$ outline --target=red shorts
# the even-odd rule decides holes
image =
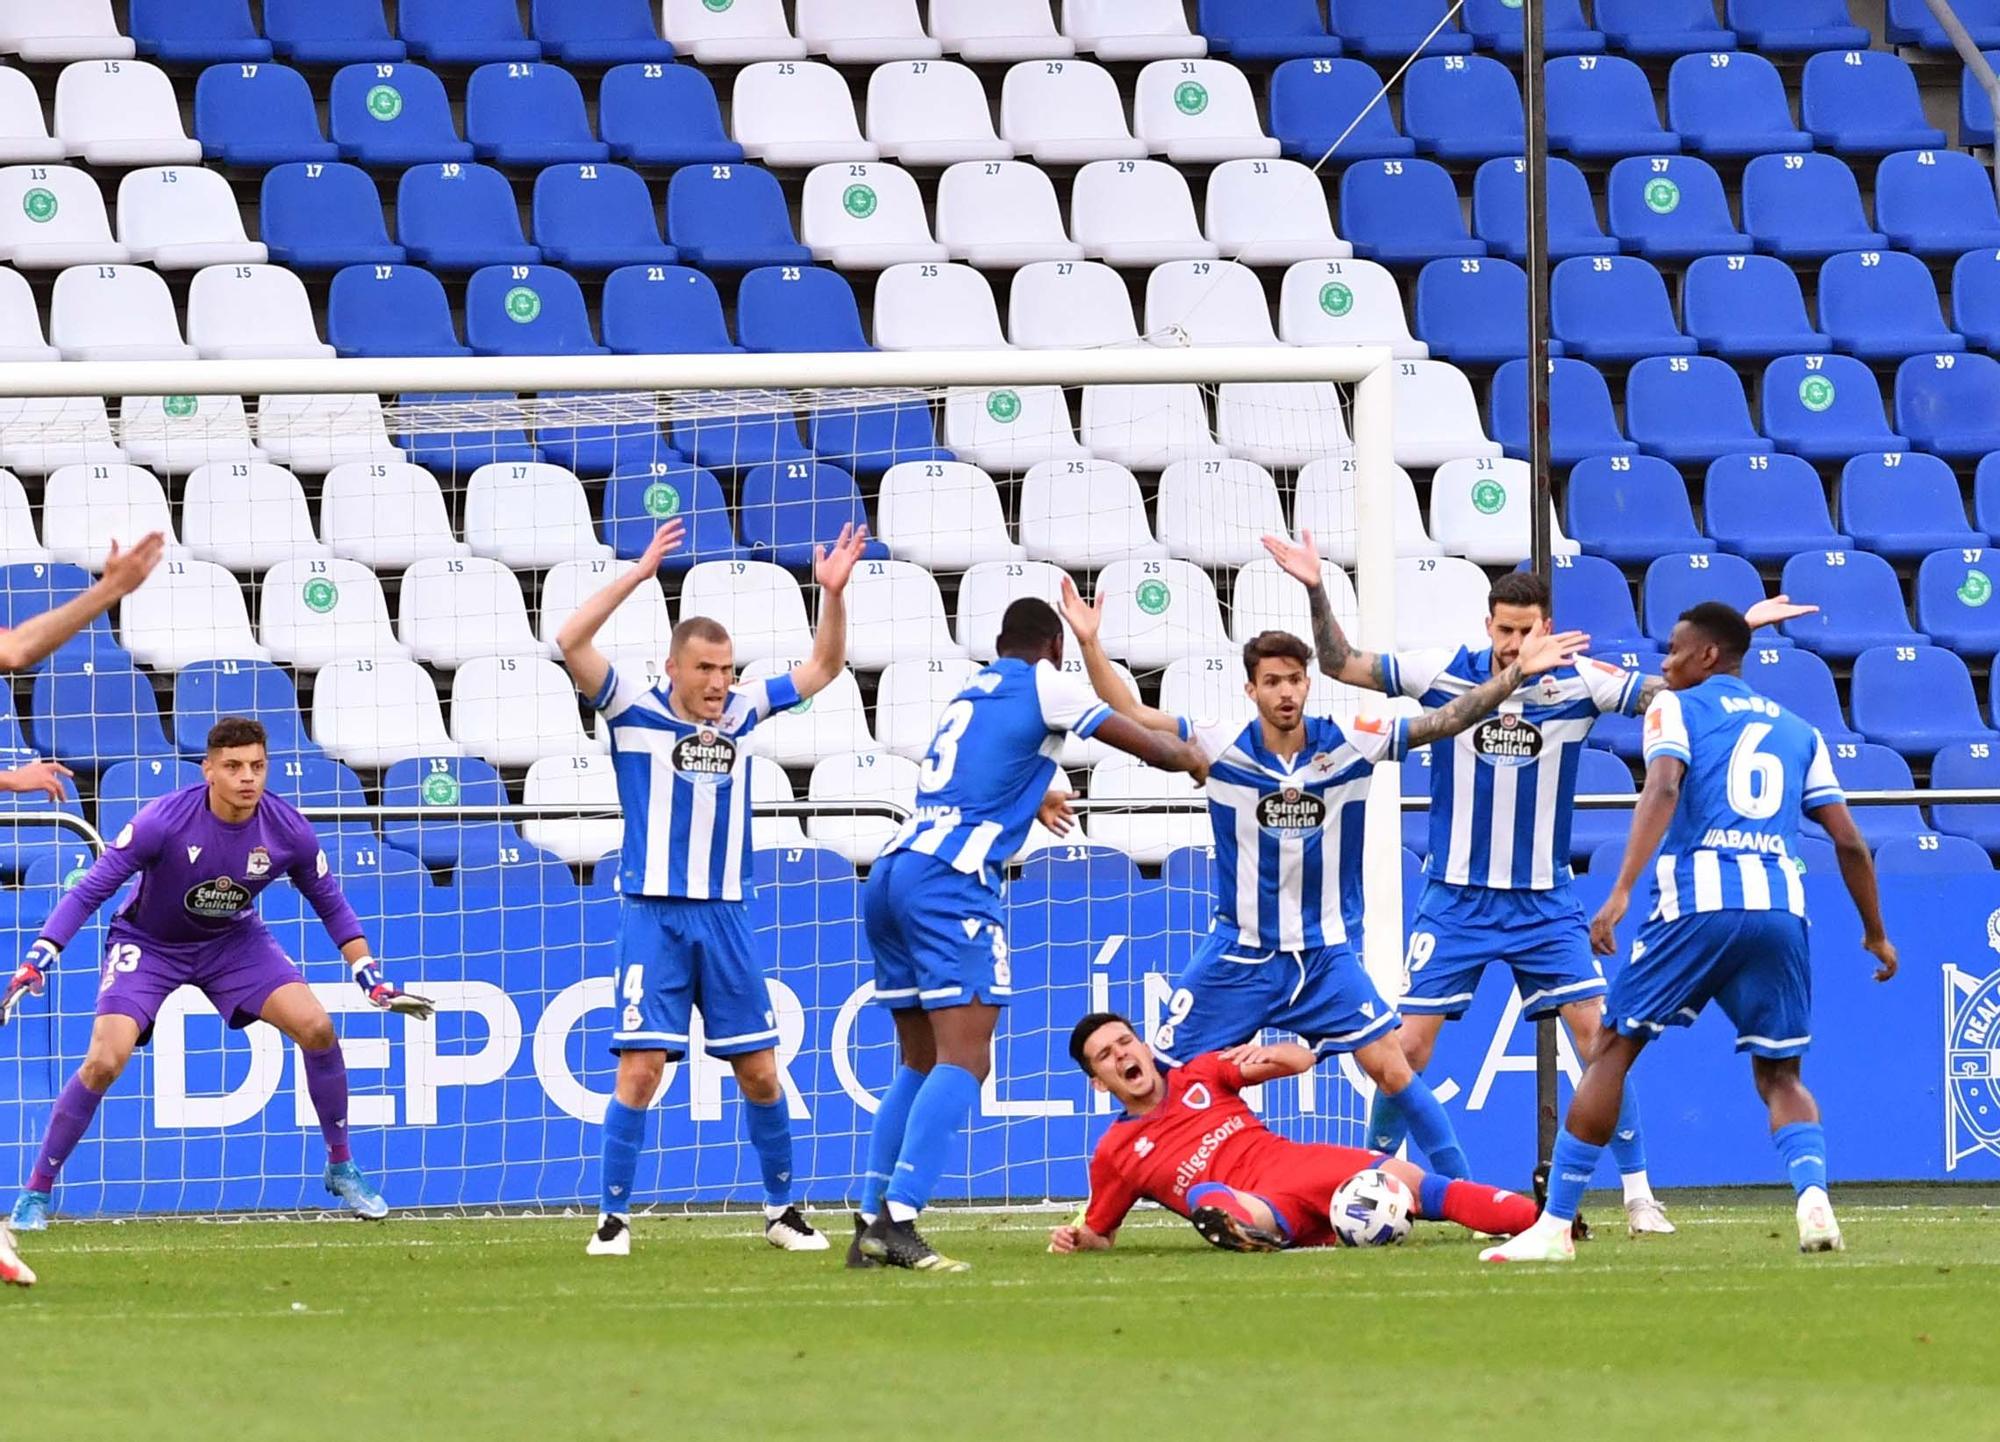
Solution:
[[[1279,1213],[1293,1245],[1304,1247],[1333,1245],[1336,1239],[1329,1222],[1330,1203],[1337,1188],[1358,1173],[1380,1165],[1388,1156],[1375,1151],[1322,1144],[1304,1144],[1273,1137],[1274,1146],[1258,1148],[1255,1167],[1242,1182],[1232,1177],[1227,1184],[1265,1200]]]

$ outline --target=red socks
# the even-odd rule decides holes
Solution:
[[[1531,1198],[1473,1181],[1452,1180],[1447,1187],[1442,1208],[1442,1219],[1457,1223],[1477,1232],[1505,1236],[1511,1236],[1527,1230],[1537,1220],[1539,1209]]]

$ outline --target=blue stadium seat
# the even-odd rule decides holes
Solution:
[[[1915,256],[1895,251],[1863,251],[1833,256],[1824,262],[1819,273],[1818,300],[1821,325],[1838,349],[1870,361],[1899,360],[1919,353],[1963,350],[1964,340],[1945,326],[1936,288],[1927,265]]]
[[[2000,361],[1985,353],[1913,355],[1898,368],[1895,390],[1896,423],[1917,447],[1954,460],[1972,461],[2000,449]]]
[[[206,68],[196,82],[194,104],[195,131],[207,158],[233,166],[262,167],[293,161],[327,162],[338,159],[340,149],[322,135],[312,91],[304,77],[289,67],[272,63],[220,64]]]
[[[96,824],[101,835],[114,838],[145,804],[183,788],[201,783],[203,778],[200,768],[192,762],[175,757],[157,757],[147,760],[119,762],[106,768],[98,778]]]
[[[1329,57],[1341,54],[1342,41],[1327,32],[1318,0],[1199,0],[1197,12],[1199,31],[1208,38],[1210,53],[1228,57],[1240,63],[1261,63],[1303,57]]]
[[[586,479],[642,471],[657,465],[683,466],[686,459],[673,448],[656,413],[649,407],[618,407],[615,415],[607,416],[600,397],[556,392],[542,395],[547,400],[577,399],[582,403],[567,415],[551,416],[536,426],[535,440],[545,459]]]
[[[1522,154],[1526,144],[1519,87],[1505,64],[1486,56],[1430,56],[1413,64],[1403,80],[1403,128],[1421,152],[1449,161],[1483,160]]]
[[[1610,231],[1634,250],[1655,259],[1682,259],[1712,254],[1742,252],[1752,249],[1752,238],[1736,229],[1720,178],[1709,163],[1697,157],[1652,156],[1624,159],[1613,166],[1606,191]]]
[[[1967,527],[1963,499],[1951,467],[1940,458],[1918,452],[1900,453],[1871,452],[1856,456],[1847,462],[1841,474],[1841,524],[1859,546],[1895,561],[1914,561],[1943,548],[1977,548],[1985,543],[1984,535]]]
[[[1904,151],[1884,157],[1876,171],[1876,222],[1894,246],[1927,257],[1954,258],[1970,250],[2000,247],[2000,210],[1997,206],[1990,171],[1966,152],[1946,150]]]
[[[1801,111],[1803,123],[1821,146],[1849,155],[1880,155],[1899,150],[1939,147],[1947,143],[1943,132],[1928,124],[1915,78],[1907,62],[1890,52],[1866,50],[1817,53],[1807,60],[1803,73]]]
[[[1548,239],[1550,259],[1558,261],[1575,256],[1614,255],[1620,250],[1619,242],[1603,234],[1587,179],[1573,162],[1552,155],[1547,167]],[[1475,174],[1472,203],[1474,232],[1495,253],[1520,263],[1526,259],[1525,161],[1519,156],[1488,161]]]
[[[1391,265],[1414,265],[1442,257],[1486,255],[1486,244],[1467,233],[1459,198],[1449,171],[1432,161],[1417,159],[1396,161],[1373,161],[1349,167],[1340,186],[1340,234],[1351,243],[1357,255]]]
[[[120,664],[108,655],[98,655],[87,667],[67,663],[59,656],[55,665],[37,673],[32,688],[30,736],[36,750],[92,775],[120,760],[171,759],[175,754],[162,725],[152,683],[128,662]]]
[[[1647,567],[1642,585],[1643,609],[1647,635],[1664,647],[1670,641],[1672,630],[1682,612],[1704,601],[1720,600],[1742,611],[1766,597],[1766,590],[1754,566],[1739,556],[1721,553],[1684,553],[1661,555]]]
[[[1584,460],[1572,470],[1567,483],[1566,533],[1589,553],[1623,564],[1642,564],[1663,553],[1715,550],[1715,543],[1698,534],[1685,483],[1676,467],[1656,456],[1597,457]]]
[[[668,237],[685,259],[707,270],[738,271],[769,265],[811,265],[812,251],[798,242],[786,197],[774,175],[755,166],[739,165],[685,166],[674,173],[667,187],[666,210]]]
[[[273,58],[272,44],[256,30],[248,0],[130,0],[128,30],[140,54],[170,65],[264,62]]]
[[[610,353],[593,337],[588,309],[577,281],[567,272],[548,265],[513,266],[498,265],[479,268],[468,280],[465,299],[466,339],[476,355],[589,355]]]
[[[1908,439],[1887,429],[1882,397],[1874,376],[1862,361],[1843,355],[1795,355],[1774,359],[1765,369],[1761,389],[1761,430],[1781,448],[1815,461],[1841,461],[1866,451],[1899,451],[1911,449]]]
[[[1992,789],[2000,786],[2000,736],[1964,740],[1936,751],[1932,764],[1930,786],[1942,790]],[[2000,852],[2000,805],[1986,804],[1939,804],[1932,807],[1932,821],[1940,831],[1970,839],[1989,853]]]
[[[839,467],[814,460],[753,467],[744,478],[741,505],[742,533],[754,557],[798,570],[812,566],[814,547],[832,543],[844,525],[867,523],[861,495],[852,475]],[[881,542],[871,539],[867,544],[870,558],[887,558],[888,550]]]
[[[182,755],[196,760],[205,755],[207,733],[223,716],[245,716],[263,723],[268,734],[274,785],[281,757],[318,757],[322,752],[305,727],[297,692],[288,672],[269,662],[250,660],[223,660],[191,663],[175,674],[172,706],[175,744]]]
[[[1744,46],[1769,54],[1797,55],[1832,49],[1866,49],[1874,40],[1868,28],[1853,24],[1846,0],[1726,0],[1724,18]]]
[[[1974,523],[1991,539],[2000,541],[2000,452],[1995,452],[1982,459],[1976,468],[1974,484]]]
[[[1587,362],[1568,358],[1551,360],[1550,401],[1550,450],[1553,463],[1568,466],[1592,456],[1631,456],[1639,448],[1622,435],[1603,374]],[[1492,384],[1489,417],[1490,433],[1509,456],[1525,459],[1528,453],[1528,360],[1509,360],[1496,371]]]
[[[663,241],[659,216],[649,188],[636,171],[618,164],[579,164],[548,167],[537,176],[532,195],[533,236],[546,261],[579,272],[604,272],[626,266],[671,265],[678,261],[678,252]]]
[[[920,401],[847,408],[819,408],[808,416],[807,443],[816,456],[863,476],[876,477],[894,465],[909,462],[944,462],[956,459],[953,452],[937,444],[930,407]]]
[[[1598,717],[1586,737],[1586,743],[1634,763],[1643,760],[1643,718],[1604,713]],[[1635,670],[1649,676],[1659,676],[1662,662],[1659,650],[1649,641],[1643,641],[1635,648],[1613,651],[1599,646],[1593,639],[1592,658],[1628,670]]]
[[[396,443],[408,453],[409,460],[442,476],[467,476],[484,464],[506,462],[531,462],[543,459],[540,450],[529,441],[525,431],[516,427],[469,427],[463,431],[407,433],[396,436]],[[423,392],[401,394],[395,404],[406,407],[429,407],[487,400],[513,400],[512,395],[468,392]]]
[[[1756,432],[1739,375],[1729,364],[1712,356],[1658,356],[1638,361],[1628,373],[1625,400],[1627,433],[1642,450],[1678,465],[1705,465],[1727,455],[1760,455],[1773,450],[1771,442]]]
[[[1891,45],[1912,45],[1948,53],[1954,50],[1953,43],[1924,0],[1887,0],[1886,35]],[[2000,0],[1953,0],[1953,8],[1977,45],[2000,45]]]
[[[263,0],[264,29],[278,55],[296,64],[317,66],[362,63],[400,62],[408,56],[407,46],[390,33],[381,0]]]
[[[1704,492],[1704,510],[1707,532],[1725,550],[1761,565],[1779,564],[1794,554],[1809,550],[1847,550],[1854,544],[1852,538],[1833,529],[1824,485],[1812,464],[1795,455],[1725,455],[1708,467]]]
[[[566,64],[590,67],[642,62],[670,62],[676,57],[673,45],[661,37],[654,20],[655,8],[646,0],[532,0],[531,29],[546,54]]]
[[[1818,655],[1792,644],[1770,644],[1776,635],[1767,628],[1757,632],[1757,640],[1743,662],[1743,679],[1757,692],[1779,703],[1820,729],[1830,744],[1856,743],[1861,737],[1849,727],[1841,708],[1831,667]]]
[[[1551,147],[1575,156],[1593,158],[1667,154],[1681,150],[1681,138],[1661,126],[1650,82],[1638,64],[1621,56],[1586,56],[1552,58],[1545,65],[1547,128]]]
[[[592,133],[582,90],[567,70],[552,64],[493,64],[480,65],[469,79],[465,99],[465,134],[480,158],[510,169],[608,161],[611,148]]]
[[[270,769],[268,785],[271,790],[300,808],[338,805],[361,806],[366,804],[366,797],[358,776],[346,764],[320,754],[293,753],[279,759],[274,756]],[[351,820],[338,824],[373,832],[368,822]]]
[[[682,418],[674,420],[670,433],[674,448],[697,465],[716,471],[736,471],[759,465],[810,461],[815,458],[800,438],[796,416],[788,412]]]
[[[1629,835],[1632,813],[1626,810],[1577,809],[1571,819],[1571,862],[1579,865],[1598,847],[1622,841]],[[1577,795],[1607,794],[1636,795],[1637,789],[1630,767],[1622,760],[1605,750],[1587,746],[1578,752],[1576,769]]]
[[[737,296],[737,330],[743,349],[753,352],[860,352],[872,349],[863,331],[858,304],[848,280],[829,269],[769,266],[752,270],[743,277]]]
[[[499,62],[535,62],[541,58],[541,45],[523,31],[517,0],[398,0],[398,28],[413,56],[433,65],[463,67]]]
[[[93,583],[91,575],[78,566],[65,563],[19,563],[0,566],[0,626],[10,630],[83,594]],[[103,657],[115,664],[132,665],[130,658],[117,643],[107,617],[100,614],[38,666],[43,671],[56,664],[81,666]],[[0,723],[0,741],[5,741],[4,723]]]
[[[1742,184],[1743,228],[1754,237],[1757,248],[1792,261],[1818,259],[1848,250],[1881,249],[1888,244],[1887,237],[1872,228],[1864,211],[1859,186],[1852,171],[1838,157],[1809,153],[1791,153],[1755,157],[1745,168]]]
[[[1461,55],[1473,50],[1473,38],[1459,31],[1454,20],[1446,20],[1453,7],[1445,0],[1332,0],[1332,27],[1348,52],[1398,63],[1417,52],[1420,45],[1424,56]],[[1436,36],[1424,42],[1441,20],[1446,23]]]
[[[1634,257],[1575,257],[1556,264],[1552,284],[1553,334],[1561,340],[1565,353],[1597,362],[1632,362],[1651,356],[1691,355],[1698,349],[1696,342],[1681,333],[1663,277],[1650,262]]]
[[[1492,365],[1526,354],[1527,273],[1512,262],[1496,258],[1460,258],[1431,261],[1418,275],[1415,297],[1416,334],[1429,345],[1431,356],[1464,365]]]
[[[1522,5],[1516,0],[1467,0],[1460,21],[1479,46],[1507,56],[1519,56],[1524,49]],[[1607,48],[1605,35],[1586,21],[1580,0],[1548,0],[1544,7],[1544,48],[1547,55],[1596,54]]]
[[[1829,737],[1829,751],[1836,777],[1844,793],[1872,791],[1913,790],[1915,785],[1908,763],[1895,751],[1882,745],[1860,741],[1835,742]],[[1858,813],[1868,844],[1873,848],[1889,841],[1932,834],[1919,809],[1913,805],[1869,806]],[[1824,829],[1807,816],[1802,827],[1803,836],[1826,836]]]
[[[1850,659],[1873,647],[1921,644],[1927,639],[1910,627],[1902,592],[1893,567],[1879,556],[1864,551],[1802,552],[1784,564],[1778,590],[1800,603],[1820,606],[1818,613],[1784,622],[1782,632],[1796,643],[1834,660]]]
[[[505,805],[510,799],[500,776],[490,764],[476,757],[414,757],[394,762],[382,777],[382,805],[392,807]],[[527,846],[514,823],[495,820],[476,821],[440,820],[385,820],[382,835],[388,845],[417,857],[427,867],[457,867],[465,857],[490,855],[496,846]]]
[[[1668,124],[1682,137],[1684,148],[1707,155],[1731,157],[1813,149],[1813,137],[1795,126],[1782,77],[1770,61],[1752,51],[1683,55],[1670,69],[1667,96]]]
[[[474,148],[459,135],[443,85],[435,73],[416,65],[355,64],[342,67],[333,78],[328,101],[329,134],[344,156],[372,168],[399,168],[421,164],[471,161]]]
[[[261,237],[273,262],[298,271],[333,270],[352,265],[401,265],[407,257],[404,247],[390,240],[375,181],[361,168],[342,162],[300,162],[278,164],[264,174],[260,195]]]
[[[1612,49],[1631,55],[1651,57],[1734,50],[1738,42],[1734,32],[1716,25],[1712,0],[1595,0],[1594,14]]]
[[[700,164],[731,164],[743,161],[743,149],[726,134],[713,85],[701,69],[691,66],[634,63],[617,65],[606,73],[599,88],[599,131],[615,157],[635,164],[673,167]]]
[[[511,184],[500,171],[482,164],[419,165],[406,171],[398,183],[396,205],[399,237],[413,261],[440,272],[464,272],[490,265],[533,265],[541,260],[540,250],[526,241]]]
[[[1556,618],[1564,628],[1586,631],[1592,638],[1593,654],[1603,656],[1627,649],[1652,650],[1634,610],[1631,584],[1616,564],[1601,557],[1589,555],[1558,555],[1552,558],[1552,595]]]
[[[728,334],[719,293],[707,275],[687,266],[627,266],[615,271],[605,279],[602,311],[604,343],[615,352],[627,354],[717,354],[741,351]]]
[[[1878,647],[1855,658],[1850,695],[1850,713],[1854,727],[1871,741],[1890,747],[1906,758],[1929,757],[1949,747],[2000,742],[1984,723],[1967,666],[1958,656],[1942,648],[1918,643]],[[1933,785],[1946,785],[1933,773]]]
[[[1926,831],[1921,833],[1889,836],[1876,850],[1875,862],[1878,875],[1951,876],[1990,874],[1993,869],[1992,859],[1978,843],[1965,837]],[[1873,821],[1875,812],[1884,808],[1870,808],[1866,821]]]
[[[1996,125],[1991,100],[1969,66],[1962,71],[1959,114],[1960,118],[1959,143],[1968,146],[1992,146],[1995,142]],[[1989,66],[2000,67],[2000,50],[1983,52]]]
[[[1989,658],[2000,651],[2000,605],[1995,605],[1996,577],[2000,577],[2000,551],[1989,557],[1983,546],[1942,548],[1925,557],[1918,569],[1915,588],[1917,626],[1937,644],[1962,654]]]
[[[332,278],[326,313],[326,337],[340,355],[380,357],[465,356],[472,352],[458,340],[449,300],[438,277],[419,267],[358,265],[345,267]]]
[[[675,574],[703,561],[749,559],[748,549],[737,545],[729,509],[715,475],[695,466],[664,464],[630,472],[614,472],[606,482],[599,536],[623,559],[634,559],[643,554],[661,523],[677,515],[687,528],[681,548],[667,556],[661,570]]]
[[[2000,251],[1982,250],[1965,253],[1954,265],[1951,286],[1954,328],[1972,347],[1989,352],[2000,351]]]
[[[1687,330],[1704,350],[1731,359],[1766,359],[1784,355],[1821,352],[1830,348],[1832,339],[1812,327],[1796,274],[1788,264],[1774,257],[1751,255],[1715,255],[1694,260],[1685,275],[1683,297]]]
[[[20,873],[20,885],[25,890],[21,898],[24,908],[30,895],[39,887],[53,894],[39,910],[43,917],[54,903],[54,896],[69,889],[86,874],[96,858],[96,852],[90,847],[75,840],[75,833],[65,833],[53,827],[36,827],[36,831],[50,833],[47,843],[32,842],[25,846],[17,843],[12,859],[28,861]],[[80,805],[65,810],[80,811]]]
[[[1269,123],[1272,136],[1279,140],[1284,154],[1316,166],[1324,157],[1328,165],[1415,155],[1416,143],[1398,131],[1389,106],[1378,98],[1383,78],[1363,60],[1343,58],[1317,61],[1305,59],[1283,62],[1273,73],[1270,84]]]

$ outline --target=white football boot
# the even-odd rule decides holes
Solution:
[[[586,1253],[591,1256],[629,1256],[631,1249],[631,1230],[625,1217],[614,1214],[600,1214],[599,1224],[587,1244]]]
[[[36,1273],[17,1254],[12,1229],[0,1222],[0,1283],[29,1287],[33,1286],[37,1280]]]
[[[1656,1197],[1648,1195],[1625,1201],[1629,1236],[1635,1239],[1648,1235],[1674,1235],[1677,1229],[1667,1216],[1663,1206]]]
[[[1810,1187],[1799,1198],[1796,1211],[1799,1236],[1799,1248],[1803,1254],[1844,1251],[1844,1241],[1826,1192],[1818,1187]]]
[[[1533,1226],[1504,1243],[1482,1250],[1479,1255],[1479,1261],[1493,1263],[1534,1262],[1571,1262],[1576,1258],[1571,1222],[1551,1217],[1545,1212]]]

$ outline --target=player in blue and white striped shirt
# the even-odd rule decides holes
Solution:
[[[725,629],[709,617],[685,616],[673,632],[663,685],[616,667],[592,644],[596,633],[627,598],[656,579],[662,561],[682,540],[680,520],[661,527],[644,555],[581,605],[562,627],[557,639],[572,678],[607,724],[624,826],[620,863],[621,914],[617,969],[616,1086],[604,1120],[601,1216],[588,1248],[591,1255],[627,1255],[630,1248],[629,1209],[645,1118],[669,1059],[686,1055],[694,1006],[701,1009],[706,1051],[729,1062],[744,1097],[746,1134],[759,1158],[765,1192],[766,1238],[784,1250],[824,1250],[827,1244],[791,1203],[792,1151],[788,1112],[775,1055],[778,1031],[745,902],[752,878],[750,760],[741,742],[764,718],[813,697],[843,673],[846,635],[844,589],[865,542],[865,528],[845,527],[833,548],[816,550],[814,572],[822,595],[812,655],[787,675],[736,685],[733,647]]]
[[[1651,702],[1643,731],[1647,775],[1617,882],[1591,926],[1592,945],[1603,956],[1615,950],[1615,929],[1643,872],[1652,874],[1655,903],[1609,996],[1609,1030],[1592,1055],[1557,1143],[1545,1212],[1529,1232],[1481,1254],[1489,1262],[1572,1260],[1571,1228],[1578,1202],[1616,1122],[1627,1073],[1647,1042],[1671,1026],[1691,1025],[1711,1000],[1737,1025],[1737,1050],[1750,1053],[1755,1087],[1769,1109],[1773,1139],[1795,1188],[1801,1251],[1837,1251],[1843,1243],[1826,1192],[1825,1140],[1816,1103],[1800,1078],[1800,1060],[1810,1043],[1810,962],[1803,888],[1796,859],[1801,817],[1810,812],[1836,846],[1841,872],[1863,922],[1863,946],[1878,959],[1877,982],[1894,977],[1898,956],[1883,927],[1871,854],[1845,803],[1824,741],[1815,728],[1744,684],[1739,669],[1752,640],[1749,622],[1728,606],[1710,601],[1682,613],[1663,667],[1668,690]]]

